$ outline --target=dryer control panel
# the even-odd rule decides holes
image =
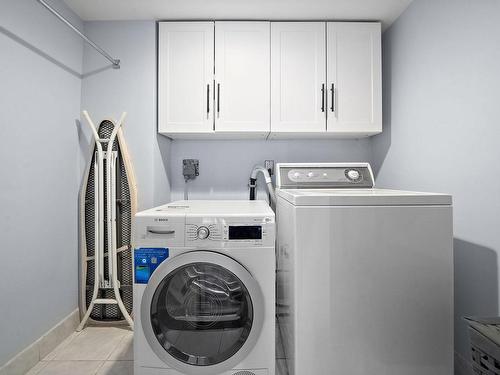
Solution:
[[[186,220],[185,244],[197,246],[203,245],[224,247],[229,246],[233,247],[264,246],[272,246],[274,242],[274,218],[270,217],[241,219],[228,217],[224,218],[216,217],[205,217],[201,218],[189,217]]]
[[[279,163],[277,166],[277,175],[276,184],[277,188],[299,188],[303,189],[326,188],[374,188],[374,177],[369,163]]]

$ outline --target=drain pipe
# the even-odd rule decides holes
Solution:
[[[265,167],[257,165],[252,170],[249,182],[250,191],[250,195],[249,200],[256,200],[256,190],[257,176],[260,171],[263,174],[267,187],[272,205],[275,206],[276,200],[274,188],[272,184],[272,180],[268,171]]]

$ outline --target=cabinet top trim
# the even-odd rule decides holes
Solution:
[[[306,23],[329,22],[338,23],[375,24],[381,24],[381,21],[375,20],[372,21],[368,20],[346,20],[324,19],[298,20],[300,19],[281,19],[277,20],[269,19],[191,19],[163,19],[161,20],[156,20],[156,23],[172,23],[176,22],[183,23],[210,22],[259,22],[282,23],[289,23],[293,22],[300,23]]]

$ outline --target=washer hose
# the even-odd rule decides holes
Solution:
[[[256,200],[256,191],[257,175],[260,171],[263,174],[267,187],[272,205],[275,206],[276,202],[275,190],[272,184],[272,180],[269,173],[267,169],[263,167],[258,165],[259,166],[255,166],[251,173],[249,184],[250,189],[250,193],[249,200]]]

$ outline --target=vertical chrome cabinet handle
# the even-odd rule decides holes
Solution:
[[[325,112],[325,84],[322,84],[321,92],[322,94],[322,102],[321,111],[324,112]]]
[[[331,111],[334,112],[335,112],[335,87],[334,83],[332,83],[331,88]]]
[[[217,86],[217,117],[219,117],[220,109],[220,83],[218,83]]]
[[[207,84],[207,90],[206,107],[207,115],[207,119],[209,118],[210,106],[209,101],[210,103],[210,84]]]

